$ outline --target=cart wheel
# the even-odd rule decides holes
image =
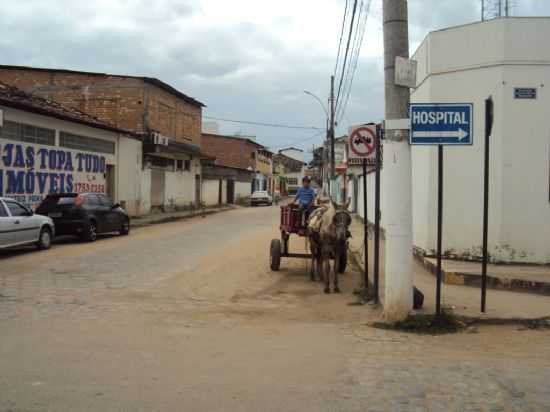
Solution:
[[[278,271],[280,267],[281,255],[281,241],[278,239],[274,239],[271,241],[270,254],[270,266],[271,270],[276,271]]]
[[[346,252],[342,255],[340,256],[338,264],[338,273],[344,273],[346,269],[347,265],[347,249]]]

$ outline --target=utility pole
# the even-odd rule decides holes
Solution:
[[[385,188],[382,200],[386,236],[385,253],[385,290],[384,315],[387,321],[392,322],[405,319],[413,305],[412,211],[412,181],[411,153],[408,130],[387,130],[385,135],[383,179]],[[409,54],[407,0],[383,0],[384,69],[385,75],[385,120],[409,118],[410,88],[395,85],[395,61],[397,56],[408,58]]]
[[[333,182],[335,177],[335,136],[334,125],[335,121],[334,119],[335,115],[334,98],[334,75],[331,76],[330,109],[330,150],[331,172],[330,178],[331,182],[331,190],[330,195],[333,196],[332,190],[333,186]]]

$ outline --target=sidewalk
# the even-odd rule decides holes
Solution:
[[[545,295],[550,296],[550,266],[538,265],[499,265],[489,264],[487,268],[487,287],[493,289],[508,290]],[[473,262],[450,260],[442,259],[442,277],[444,283],[449,284],[480,287],[481,283],[481,262]],[[435,276],[437,275],[437,262],[435,258],[419,258],[427,269]]]
[[[536,319],[550,316],[550,296],[537,295],[525,293],[520,293],[508,290],[487,289],[487,310],[485,314],[480,312],[480,297],[481,293],[479,287],[470,287],[453,284],[442,284],[442,304],[453,309],[454,313],[460,316],[498,321],[503,320],[513,320]],[[424,293],[424,307],[417,313],[435,313],[435,301],[436,279],[423,264],[415,260],[414,267],[414,285]],[[353,237],[350,242],[350,247],[353,255],[352,260],[359,264],[360,270],[364,269],[363,240],[363,221],[359,218],[354,216],[350,229]],[[383,305],[384,299],[384,263],[385,245],[383,237],[381,237],[380,264],[380,298]],[[374,258],[373,249],[374,240],[371,232],[369,239],[369,279],[372,284],[373,278],[373,262]]]
[[[157,224],[166,223],[193,217],[213,214],[235,209],[239,207],[235,205],[222,205],[224,206],[209,207],[202,209],[189,210],[176,212],[160,213],[155,213],[143,216],[131,218],[131,228],[137,228]]]

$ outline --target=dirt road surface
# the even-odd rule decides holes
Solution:
[[[357,272],[343,275],[343,294],[324,295],[320,284],[308,281],[306,261],[283,259],[281,272],[270,272],[268,264],[269,239],[277,237],[278,207],[240,209],[216,215],[135,230],[127,237],[106,237],[91,245],[67,240],[45,252],[24,251],[0,253],[0,411],[444,411],[492,410],[497,411],[550,410],[550,331],[521,331],[516,327],[481,327],[477,332],[435,337],[414,335],[374,329],[365,324],[380,315],[373,307],[349,305],[355,301],[352,291],[359,281]],[[294,240],[290,247],[304,248],[304,239]]]

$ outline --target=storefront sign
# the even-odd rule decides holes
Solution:
[[[59,147],[45,146],[0,139],[0,196],[13,198],[30,206],[35,206],[49,193],[76,192],[95,192],[104,193],[106,189],[105,181],[106,163],[106,157],[96,153],[77,151]]]

